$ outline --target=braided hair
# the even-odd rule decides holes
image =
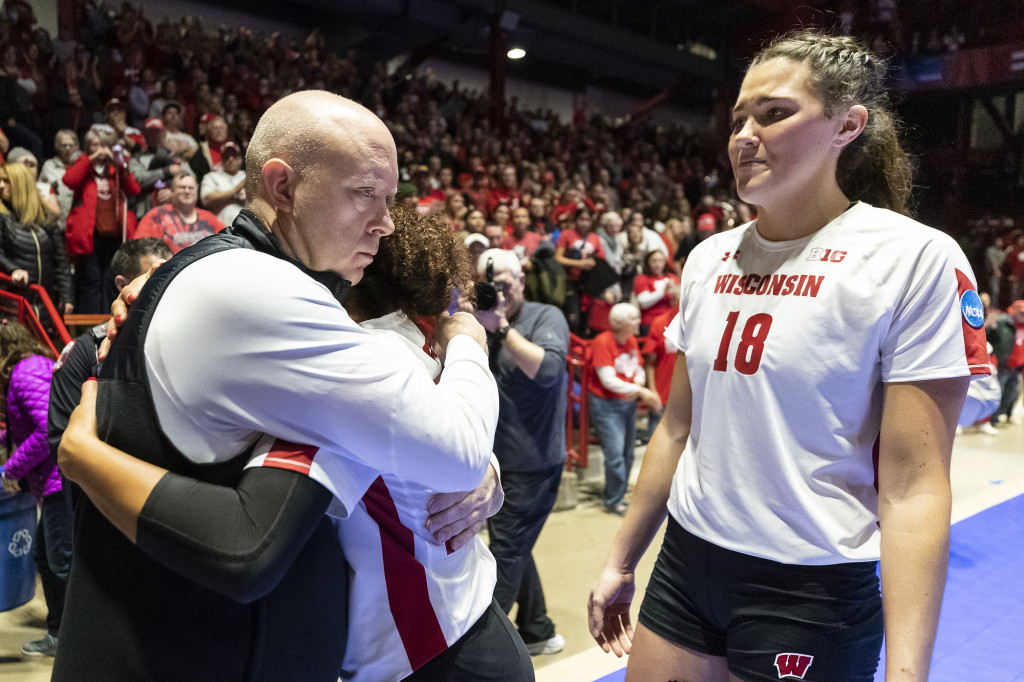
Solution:
[[[888,64],[852,37],[826,35],[813,30],[805,29],[785,34],[774,39],[754,57],[751,67],[779,57],[807,65],[811,76],[810,86],[823,101],[825,115],[831,117],[838,111],[857,104],[863,105],[869,111],[865,130],[840,153],[837,170],[837,182],[847,197],[901,213],[909,213],[908,201],[912,187],[912,168],[910,160],[900,142],[900,124],[893,112],[883,84]]]

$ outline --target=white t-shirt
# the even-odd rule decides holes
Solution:
[[[682,272],[679,324],[665,331],[685,355],[693,396],[692,429],[674,477],[669,503],[670,514],[692,533],[727,549],[782,562],[812,565],[877,560],[880,552],[874,458],[881,423],[883,382],[915,381],[988,373],[982,317],[970,265],[951,237],[894,213],[859,203],[813,235],[794,241],[768,242],[758,235],[752,223],[708,238],[693,251]]]
[[[264,433],[272,433],[290,442],[309,444],[281,458],[253,460],[252,465],[278,466],[306,473],[329,489],[336,498],[335,513],[342,516],[354,508],[380,473],[400,473],[436,490],[450,492],[475,489],[489,464],[498,412],[498,393],[483,350],[469,337],[456,336],[448,344],[446,371],[436,386],[398,340],[359,328],[326,289],[286,261],[246,248],[212,254],[187,267],[169,284],[155,313],[145,343],[146,368],[161,429],[180,451],[196,462],[219,462],[243,452]]]
[[[200,190],[200,198],[205,203],[209,194],[223,192],[232,189],[245,179],[245,171],[240,170],[233,175],[217,169],[206,174],[203,178]],[[244,187],[240,190],[240,195],[222,208],[217,215],[218,219],[225,225],[231,225],[238,214],[245,205],[245,191]]]

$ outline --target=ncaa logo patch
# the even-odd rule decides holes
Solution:
[[[792,653],[781,653],[776,656],[774,664],[778,672],[778,679],[804,679],[805,676],[813,661],[813,656],[804,654]]]
[[[968,289],[961,294],[960,304],[962,315],[967,324],[975,329],[979,329],[983,326],[985,318],[983,303],[976,291],[972,289]]]

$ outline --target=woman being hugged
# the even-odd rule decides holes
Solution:
[[[854,39],[804,31],[778,38],[756,56],[745,77],[733,111],[729,153],[740,198],[758,207],[756,221],[702,241],[687,260],[681,279],[679,320],[667,330],[679,351],[667,408],[646,452],[637,490],[590,601],[590,630],[606,651],[632,652],[626,679],[775,680],[788,675],[806,680],[873,680],[885,626],[887,634],[886,680],[926,680],[947,568],[951,498],[948,469],[954,430],[970,375],[987,373],[982,309],[967,260],[951,238],[903,216],[910,188],[910,169],[881,85],[885,66]],[[634,568],[668,512],[670,519],[634,632],[628,612],[634,589]],[[881,593],[875,570],[881,558]]]

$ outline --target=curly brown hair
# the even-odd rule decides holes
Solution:
[[[418,214],[413,210],[397,206],[391,212],[396,231],[381,239],[378,251],[371,264],[365,268],[362,279],[350,292],[349,297],[360,313],[369,318],[378,318],[400,309],[410,318],[436,316],[447,310],[455,289],[472,291],[472,271],[467,251],[443,213]]]

